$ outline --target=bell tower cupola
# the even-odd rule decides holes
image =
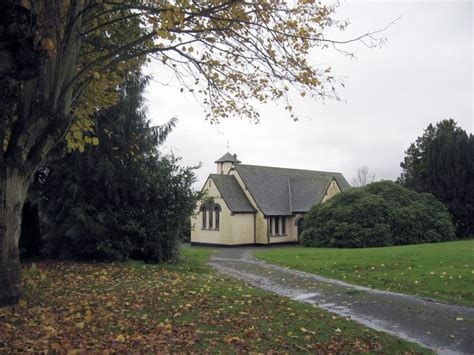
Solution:
[[[228,152],[219,159],[214,162],[217,164],[217,173],[220,174],[228,174],[231,169],[232,168],[233,168],[235,164],[237,164],[241,163],[241,161],[237,159],[237,155],[233,153],[233,155]]]

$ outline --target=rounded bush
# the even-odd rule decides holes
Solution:
[[[407,189],[391,181],[383,181],[370,184],[361,188],[354,188],[338,194],[327,202],[313,206],[305,218],[305,228],[300,238],[302,245],[310,247],[331,247],[346,248],[375,247],[445,241],[455,239],[455,228],[450,214],[445,206],[430,194],[418,193]]]

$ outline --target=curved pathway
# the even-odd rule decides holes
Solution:
[[[209,264],[220,272],[236,277],[245,281],[256,287],[301,301],[316,304],[321,308],[352,319],[369,327],[396,335],[404,339],[412,341],[432,349],[441,354],[474,354],[474,308],[450,305],[435,302],[416,297],[362,287],[327,278],[266,263],[255,259],[252,248],[219,249],[211,258]]]

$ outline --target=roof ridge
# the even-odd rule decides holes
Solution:
[[[257,167],[268,168],[286,170],[295,170],[300,171],[315,172],[319,172],[331,174],[338,174],[342,175],[342,173],[338,172],[327,171],[323,170],[314,170],[295,168],[287,168],[283,167],[267,166],[262,165],[246,164],[237,164],[236,167],[243,166]]]
[[[328,174],[324,176],[302,176],[290,177],[287,179],[292,180],[309,180],[317,178],[332,179],[336,177],[330,172],[328,172]],[[318,172],[320,171],[316,171],[314,172]]]

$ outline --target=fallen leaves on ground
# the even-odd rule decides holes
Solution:
[[[149,265],[134,263],[93,264],[66,262],[42,262],[35,266],[35,273],[25,270],[23,281],[24,294],[16,306],[0,309],[0,352],[85,350],[90,351],[143,351],[147,352],[212,351],[306,351],[326,353],[331,352],[377,352],[398,349],[409,351],[413,349],[413,345],[375,331],[363,332],[364,327],[343,319],[334,320],[332,316],[316,308],[250,288],[237,281],[209,271],[197,270],[192,267]]]

